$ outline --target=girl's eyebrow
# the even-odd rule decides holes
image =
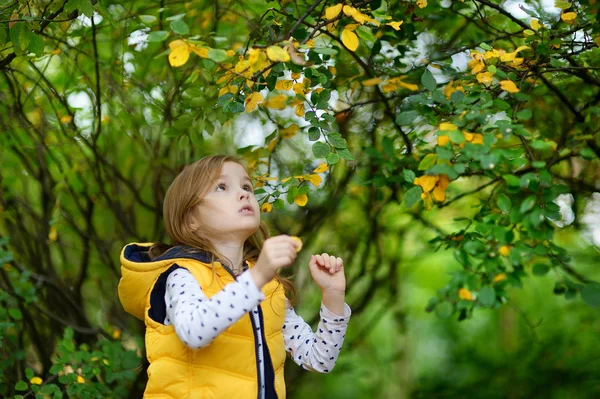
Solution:
[[[229,178],[229,175],[221,175],[220,174],[219,179]],[[251,180],[248,176],[244,176],[244,180],[246,180],[250,182],[251,182]]]

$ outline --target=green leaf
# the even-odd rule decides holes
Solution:
[[[64,12],[69,13],[76,10],[80,13],[78,14],[83,14],[88,17],[91,18],[93,15],[94,10],[90,0],[69,0],[64,7]]]
[[[483,306],[488,307],[492,307],[496,302],[496,293],[493,287],[487,286],[481,289],[477,298],[477,299]]]
[[[416,187],[413,187],[405,193],[404,200],[406,208],[410,208],[418,202],[421,198],[422,190],[419,186],[414,186]]]
[[[339,162],[341,158],[338,154],[334,153],[330,153],[330,154],[326,156],[326,161],[328,165],[333,165]]]
[[[459,144],[464,143],[465,141],[464,135],[458,130],[453,130],[452,132],[451,130],[448,134],[452,142]]]
[[[402,173],[405,181],[412,184],[416,178],[416,176],[414,172],[412,170],[408,169],[403,169]]]
[[[315,142],[312,147],[312,151],[314,156],[318,158],[324,158],[330,153],[331,149],[329,145],[325,143],[321,142]]]
[[[337,153],[341,158],[345,160],[353,161],[355,160],[354,158],[348,149],[337,149]]]
[[[328,140],[331,145],[337,148],[347,148],[347,143],[345,139],[338,133],[332,132],[327,135]]]
[[[159,42],[163,41],[167,39],[169,35],[169,32],[165,31],[153,31],[149,33],[147,40],[149,42]]]
[[[396,123],[400,126],[406,126],[412,124],[414,121],[419,115],[417,112],[413,111],[407,111],[405,112],[401,112],[396,118]]]
[[[28,47],[27,51],[33,53],[38,57],[39,57],[43,55],[44,51],[44,43],[43,39],[39,36],[35,34],[31,33],[31,40]]]
[[[441,318],[447,318],[451,316],[453,312],[453,306],[448,302],[444,302],[436,306],[435,310],[437,315]]]
[[[221,49],[216,49],[210,48],[208,52],[208,58],[217,63],[219,63],[225,61],[228,57],[226,51]]]
[[[153,15],[139,15],[140,20],[144,23],[149,24],[153,23],[157,21],[157,17]]]
[[[529,196],[523,201],[520,208],[520,212],[523,213],[524,213],[532,209],[536,202],[536,197],[534,196]]]
[[[596,283],[588,283],[581,291],[581,295],[584,302],[591,306],[596,307],[600,307],[600,284]]]
[[[28,47],[31,41],[33,34],[29,31],[27,23],[23,22],[17,22],[9,31],[10,39],[13,43],[15,54],[23,54]]]
[[[537,263],[532,267],[532,271],[534,275],[538,276],[542,276],[546,274],[547,274],[550,269],[548,265],[541,263]]]
[[[527,120],[531,119],[532,115],[532,113],[530,109],[524,109],[520,111],[516,114],[516,115],[519,120]]]
[[[20,391],[24,391],[28,390],[29,386],[28,385],[25,381],[19,381],[15,386],[15,390]]]
[[[426,170],[433,166],[437,160],[437,154],[434,154],[430,153],[425,156],[421,161],[418,167],[418,170]]]
[[[504,212],[509,212],[512,205],[509,197],[502,193],[498,195],[497,202],[498,207]]]
[[[170,25],[172,31],[177,34],[182,35],[188,35],[189,33],[189,28],[187,24],[181,19],[177,19],[177,20],[172,21]]]
[[[513,187],[519,187],[520,185],[520,179],[513,175],[503,175],[503,177],[506,182],[508,186]]]
[[[421,79],[422,84],[430,91],[434,91],[437,87],[437,83],[434,77],[431,72],[427,69],[424,70],[426,71],[422,74]]]
[[[19,321],[23,319],[23,316],[20,310],[16,308],[10,308],[9,307],[8,312],[12,319]]]

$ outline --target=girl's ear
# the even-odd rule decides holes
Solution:
[[[196,215],[191,212],[187,215],[187,223],[190,229],[195,232],[195,231],[199,229],[200,226],[199,219]]]

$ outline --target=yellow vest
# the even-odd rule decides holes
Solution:
[[[259,329],[255,329],[248,313],[221,334],[208,346],[195,350],[184,345],[175,332],[173,325],[163,325],[166,312],[164,298],[166,278],[171,268],[182,267],[191,272],[200,284],[204,293],[210,298],[235,280],[231,273],[218,262],[210,263],[205,254],[186,254],[175,248],[151,262],[147,252],[152,243],[133,243],[124,247],[121,253],[121,266],[122,276],[118,288],[119,298],[125,310],[146,323],[145,341],[147,356],[150,365],[148,369],[148,382],[143,398],[171,398],[175,399],[218,398],[234,399],[257,398],[259,393],[257,360],[258,352],[254,333],[262,333],[262,340],[268,344],[264,355],[267,396],[274,389],[279,399],[285,398],[284,367],[286,353],[282,333],[286,310],[284,288],[274,279],[262,288],[266,298],[258,307],[259,314],[263,318]]]

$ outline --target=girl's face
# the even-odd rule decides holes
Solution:
[[[199,230],[213,239],[220,240],[240,239],[244,241],[256,231],[260,224],[260,211],[258,203],[254,195],[254,190],[248,175],[243,166],[234,162],[224,162],[220,175],[213,186],[198,207],[198,212],[200,223]]]

